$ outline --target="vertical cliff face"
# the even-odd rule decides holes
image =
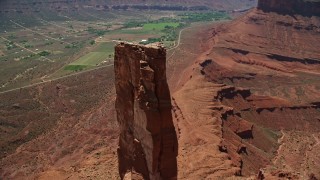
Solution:
[[[120,125],[121,131],[119,142],[118,156],[119,160],[119,172],[122,179],[129,177],[136,179],[142,178],[147,179],[176,179],[177,173],[177,163],[176,159],[177,153],[177,138],[171,115],[171,99],[166,77],[166,50],[162,47],[157,45],[149,46],[144,46],[125,43],[120,43],[115,48],[115,82],[117,98],[116,103],[117,118]]]
[[[259,0],[258,3],[258,9],[260,9],[266,11],[273,11],[282,14],[298,14],[308,16],[320,16],[320,1],[318,0]]]

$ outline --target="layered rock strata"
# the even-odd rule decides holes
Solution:
[[[161,45],[153,45],[145,46],[126,43],[120,43],[115,48],[115,84],[117,97],[116,102],[117,119],[120,125],[120,133],[118,154],[119,164],[119,172],[122,179],[129,177],[133,179],[177,179],[177,163],[176,159],[177,153],[177,138],[172,118],[171,111],[172,107],[170,93],[166,78],[166,51]]]
[[[267,179],[277,179],[281,178],[292,179],[319,179],[320,175],[319,169],[320,159],[315,151],[319,151],[319,109],[318,102],[320,97],[319,88],[320,46],[319,42],[320,19],[318,15],[319,1],[285,0],[281,1],[271,0],[260,0],[258,8],[235,20],[213,29],[211,33],[213,37],[211,49],[203,55],[200,65],[200,73],[205,76],[207,81],[216,84],[222,84],[218,92],[218,99],[212,99],[219,106],[210,109],[217,111],[221,114],[222,129],[220,151],[229,155],[233,165],[239,167],[242,176],[249,176],[257,173],[261,170],[259,178],[263,176]],[[183,144],[179,140],[179,145]]]
[[[320,1],[318,0],[259,0],[258,3],[258,8],[265,11],[273,11],[282,14],[297,14],[309,16],[320,16]]]

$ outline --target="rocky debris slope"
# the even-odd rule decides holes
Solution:
[[[144,46],[126,43],[119,43],[115,49],[115,84],[117,97],[116,102],[117,119],[120,125],[120,133],[118,154],[119,162],[119,169],[121,178],[164,179],[175,179],[177,176],[177,163],[176,159],[177,153],[177,139],[171,113],[171,100],[170,93],[166,78],[166,51],[161,45],[154,45]]]
[[[178,178],[205,179],[223,178],[237,176],[256,176],[261,171],[259,178],[290,178],[297,179],[320,178],[319,170],[320,163],[318,154],[313,152],[320,150],[319,146],[320,92],[320,66],[319,41],[320,19],[317,15],[317,11],[310,10],[311,16],[298,11],[287,12],[267,9],[263,2],[278,8],[284,3],[291,3],[291,1],[282,1],[277,3],[261,0],[258,9],[253,10],[236,20],[218,27],[214,27],[208,35],[209,48],[201,55],[196,60],[190,71],[184,79],[189,79],[173,94],[174,102],[174,113],[178,128],[179,138],[178,169]],[[292,1],[293,6],[296,6],[298,1]],[[307,7],[310,2],[306,2],[303,7]]]
[[[221,151],[220,144],[221,146],[223,135],[223,120],[221,116],[220,110],[222,110],[221,103],[213,98],[216,96],[221,85],[215,84],[208,82],[198,74],[194,73],[192,78],[177,92],[174,95],[174,113],[179,131],[179,151],[178,155],[179,179],[216,179],[230,177],[237,175],[241,175],[241,168],[231,160],[230,156],[225,152]]]
[[[310,177],[320,178],[319,170],[320,164],[318,155],[311,152],[320,151],[317,141],[320,130],[319,125],[320,109],[319,105],[320,95],[319,69],[320,65],[319,43],[320,21],[317,1],[310,2],[298,1],[271,1],[261,0],[257,9],[253,10],[241,18],[212,30],[212,49],[199,61],[201,74],[210,82],[214,84],[221,84],[218,101],[222,104],[221,108],[216,110],[220,111],[223,121],[223,128],[221,150],[229,155],[234,164],[241,168],[242,175],[247,176],[258,173],[260,168],[267,167],[259,174],[277,176],[277,178],[291,177],[301,179],[306,179]],[[308,9],[310,3],[316,3],[313,8]],[[291,10],[289,13],[284,6]],[[300,10],[295,9],[299,6]]]

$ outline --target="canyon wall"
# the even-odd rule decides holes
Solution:
[[[319,79],[320,56],[319,52],[320,44],[319,30],[320,30],[319,1],[279,0],[259,0],[258,8],[251,11],[245,15],[225,25],[214,28],[211,33],[213,37],[212,45],[213,47],[199,63],[201,67],[200,73],[206,77],[208,82],[221,85],[216,87],[218,96],[214,99],[217,104],[222,103],[221,108],[215,108],[214,110],[220,111],[222,119],[222,136],[221,151],[229,155],[234,164],[240,168],[242,176],[256,175],[261,170],[259,179],[319,179],[320,175],[319,169],[320,163],[319,155],[314,151],[319,151],[319,131],[320,113],[319,109],[320,93]]]
[[[177,163],[176,159],[178,146],[176,133],[173,123],[171,112],[172,107],[171,102],[171,97],[166,78],[166,51],[161,45],[154,45],[144,46],[125,43],[120,43],[115,48],[115,82],[117,98],[116,103],[117,119],[120,125],[121,134],[119,140],[118,158],[119,162],[119,172],[122,179],[130,178],[135,179],[177,179]]]
[[[258,3],[258,9],[260,9],[264,11],[273,11],[282,14],[298,14],[308,16],[320,16],[320,1],[318,0],[312,0],[314,1],[308,0],[259,0]]]

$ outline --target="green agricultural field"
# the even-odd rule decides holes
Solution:
[[[113,54],[114,53],[114,49],[115,43],[111,42],[103,42],[99,44],[98,47],[97,47],[92,51],[97,52],[105,52],[109,54]]]
[[[72,65],[81,65],[94,66],[100,63],[108,58],[108,53],[104,52],[91,52],[89,53],[84,56],[83,56],[77,60],[69,64]]]
[[[68,65],[79,65],[94,66],[100,63],[105,60],[113,58],[114,50],[114,43],[112,42],[105,42],[101,43],[91,52],[85,55],[73,62]]]
[[[155,30],[159,31],[164,30],[166,26],[170,26],[175,28],[179,26],[179,23],[171,22],[165,23],[167,22],[163,22],[159,23],[148,23],[143,25],[143,29],[148,30]]]
[[[91,52],[85,55],[73,62],[66,66],[65,66],[64,70],[71,71],[80,71],[84,69],[89,68],[93,66],[95,66],[109,59],[112,59],[114,54],[114,43],[112,42],[104,42],[102,43],[101,43]]]
[[[168,12],[154,11],[145,11],[142,13],[139,11],[117,11],[109,13],[91,10],[87,12],[78,12],[62,14],[55,14],[51,12],[40,11],[33,15],[36,18],[31,18],[25,14],[9,13],[4,14],[0,19],[0,39],[0,61],[3,65],[2,71],[0,71],[3,80],[0,84],[6,84],[1,90],[19,87],[24,83],[29,83],[37,81],[42,77],[55,78],[67,75],[76,72],[94,68],[101,65],[111,63],[114,56],[114,43],[109,41],[116,40],[120,40],[138,43],[142,40],[147,40],[147,43],[162,42],[169,48],[176,45],[179,31],[185,27],[189,26],[192,22],[209,21],[224,19],[226,14],[215,12],[190,12],[172,11],[173,16],[168,17],[164,17]],[[25,74],[21,76],[18,74],[34,67],[29,77]],[[55,61],[46,67],[47,62],[45,58]]]
[[[123,34],[138,35],[144,35],[152,33],[152,30],[147,30],[140,28],[142,29],[124,29],[116,30],[112,32],[108,33],[111,34],[115,34],[119,35],[120,38]]]

